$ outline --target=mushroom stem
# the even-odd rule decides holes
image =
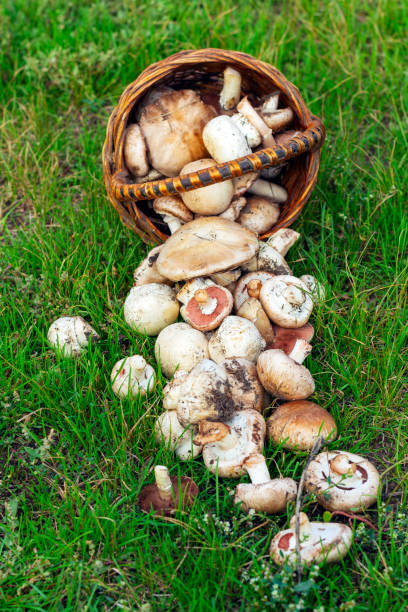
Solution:
[[[271,147],[275,145],[276,141],[272,135],[272,131],[267,125],[262,118],[256,111],[250,103],[247,96],[241,100],[237,106],[237,110],[246,117],[249,122],[259,131],[262,137],[264,147]]]
[[[228,66],[224,72],[224,81],[223,88],[220,95],[220,106],[225,110],[229,110],[235,107],[238,102],[240,97],[241,85],[241,76],[239,72],[232,68]]]
[[[299,364],[302,364],[306,358],[312,351],[312,346],[308,342],[303,339],[297,339],[294,347],[289,355],[289,357]]]
[[[250,297],[259,298],[260,291],[262,287],[262,282],[258,279],[253,279],[248,283],[247,290],[248,294]]]
[[[273,202],[279,203],[287,202],[286,201],[288,197],[288,193],[285,188],[281,186],[263,179],[258,179],[247,189],[248,193],[271,198]]]
[[[171,215],[166,214],[164,215],[163,216],[163,220],[168,226],[172,235],[174,233],[181,227],[182,224],[179,219]]]
[[[271,480],[268,468],[266,464],[266,461],[264,456],[260,454],[252,455],[246,460],[244,465],[247,472],[253,484],[259,484],[267,482]]]
[[[305,297],[304,293],[300,288],[295,285],[288,285],[282,290],[281,294],[288,303],[295,306],[301,306],[305,301]]]
[[[207,291],[204,289],[200,289],[195,292],[194,297],[195,300],[198,304],[200,311],[205,315],[209,315],[213,313],[217,306],[217,299],[209,296]]]
[[[170,477],[168,468],[165,466],[159,465],[154,468],[155,479],[157,487],[159,494],[163,501],[169,501],[173,499],[174,495],[174,489]]]

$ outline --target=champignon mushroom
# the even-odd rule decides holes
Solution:
[[[216,114],[213,108],[203,103],[198,94],[191,90],[185,89],[176,91],[164,92],[151,103],[143,108],[140,118],[140,127],[144,137],[152,166],[166,176],[176,176],[187,163],[206,157],[207,152],[202,137],[202,131],[204,127]]]
[[[294,401],[283,404],[276,409],[266,422],[268,437],[277,445],[282,444],[283,448],[302,450],[310,450],[320,435],[327,439],[334,440],[337,435],[337,431],[336,424],[332,416],[323,408],[317,404],[306,400]]]
[[[208,359],[204,359],[197,364],[191,371],[182,384],[180,391],[180,397],[177,406],[177,415],[181,425],[196,424],[203,420],[222,421],[226,421],[233,415],[234,407],[227,375],[225,369]]]
[[[254,194],[260,196],[269,198],[273,201],[279,203],[285,203],[288,197],[288,193],[284,187],[263,179],[257,179],[248,189],[248,193]]]
[[[288,355],[290,355],[296,344],[297,340],[303,339],[307,342],[311,341],[314,335],[314,329],[308,322],[306,325],[295,329],[283,328],[274,324],[273,327],[274,337],[268,348],[279,349],[283,350]]]
[[[296,348],[296,361],[281,350],[275,349],[270,349],[260,354],[257,363],[257,370],[260,381],[264,388],[271,393],[274,397],[285,400],[298,400],[305,399],[311,395],[315,390],[315,386],[313,378],[308,369],[300,364],[303,360],[311,351],[311,346],[300,339],[297,344],[301,343],[301,349]]]
[[[194,431],[191,426],[183,427],[179,421],[175,410],[163,412],[156,421],[155,426],[156,442],[165,442],[171,450],[175,451],[178,458],[183,461],[187,461],[199,455],[202,451],[202,447],[193,443]]]
[[[171,284],[171,281],[160,274],[157,269],[156,262],[163,245],[159,245],[151,250],[146,258],[139,264],[134,273],[134,286],[138,286],[152,283],[167,284]]]
[[[274,249],[280,254],[284,257],[287,253],[290,248],[295,244],[300,237],[299,233],[289,228],[280,229],[267,239],[266,243]]]
[[[260,133],[248,120],[242,113],[236,113],[231,116],[231,118],[241,131],[244,135],[246,139],[248,144],[252,149],[256,147],[261,144],[262,138]]]
[[[234,190],[232,179],[182,193],[181,197],[185,205],[189,210],[202,215],[217,215],[225,211],[229,206],[233,196]],[[212,159],[202,159],[190,163],[183,167],[181,171],[181,175],[216,166],[216,162]]]
[[[235,410],[240,410],[253,409],[262,412],[266,404],[266,393],[259,380],[255,364],[246,359],[240,358],[228,358],[218,364],[224,369],[227,375],[231,394]]]
[[[210,275],[211,280],[215,283],[223,287],[227,287],[238,280],[241,275],[240,267],[236,269],[223,272],[220,272]]]
[[[277,221],[279,219],[280,211],[280,205],[268,198],[257,196],[253,196],[248,198],[246,206],[242,210],[238,219],[238,223],[257,234],[263,234],[269,230]]]
[[[291,108],[287,107],[271,111],[267,111],[263,110],[261,114],[263,120],[268,127],[274,132],[280,131],[285,127],[293,120],[294,114]]]
[[[231,67],[229,65],[224,71],[224,81],[222,90],[220,94],[220,98],[219,102],[222,109],[226,110],[230,110],[234,108],[240,99],[241,85],[241,76],[239,72]]]
[[[140,286],[133,287],[127,297],[124,304],[124,316],[126,321],[131,328],[141,333],[154,336],[166,327],[176,321],[179,313],[179,305],[177,301],[175,291],[170,287],[166,285],[157,283],[151,283]]]
[[[294,328],[303,327],[308,321],[313,309],[313,303],[308,293],[306,285],[298,278],[288,275],[280,275],[265,282],[262,286],[259,297],[263,307],[271,320],[279,326],[289,328]]]
[[[309,465],[306,473],[305,486],[308,491],[314,493],[322,506],[330,510],[340,510],[344,511],[357,510],[370,507],[377,500],[380,479],[378,471],[373,464],[363,457],[346,451],[324,451],[316,456]]]
[[[164,196],[154,200],[153,204],[153,208],[155,212],[163,217],[163,221],[167,224],[172,234],[178,230],[183,224],[193,220],[193,216],[190,210],[185,205],[180,197],[176,196]]]
[[[340,560],[347,554],[352,542],[352,530],[346,525],[338,523],[332,523],[310,522],[307,516],[302,512],[299,517],[300,535],[300,553],[301,563],[308,566],[324,562],[330,563]],[[276,564],[281,565],[287,563],[295,565],[297,559],[295,526],[296,528],[296,517],[292,516],[290,523],[290,528],[279,532],[272,540],[270,548],[270,554]]]
[[[211,359],[218,363],[227,358],[237,358],[242,357],[255,363],[266,344],[255,325],[246,319],[238,316],[228,316],[223,321],[209,341],[208,348]]]
[[[254,278],[248,282],[245,289],[250,297],[243,302],[237,311],[237,315],[250,320],[255,325],[265,341],[267,346],[274,342],[275,334],[271,324],[258,298],[259,298],[260,290],[262,286],[262,280]],[[237,295],[237,301],[241,301],[240,300]]]
[[[132,174],[136,177],[141,177],[147,174],[149,170],[149,166],[148,162],[145,142],[139,126],[138,124],[132,124],[127,127],[125,134],[124,155],[126,165],[131,174]]]
[[[209,331],[218,327],[225,318],[231,312],[233,305],[233,298],[230,292],[224,287],[213,285],[206,288],[197,290],[187,304],[181,308],[181,314],[186,321],[193,327],[201,331]]]
[[[288,502],[292,501],[296,498],[297,490],[297,484],[292,478],[283,478],[271,479],[269,473],[266,463],[265,458],[262,454],[249,455],[244,464],[252,483],[242,483],[237,486],[234,499],[235,504],[241,503],[241,508],[246,511],[253,510],[269,514],[279,513],[285,511]]]
[[[261,108],[259,109],[261,113],[266,113],[275,111],[278,108],[280,92],[276,91],[269,94],[264,98],[263,97]]]
[[[80,316],[65,316],[59,318],[52,323],[47,334],[47,338],[50,345],[58,349],[61,354],[66,357],[78,356],[87,346],[89,342],[96,342],[100,338],[96,331]]]
[[[259,247],[256,235],[233,221],[218,217],[201,217],[186,224],[166,241],[159,255],[157,262],[157,267],[161,275],[175,281],[189,279],[235,268],[253,257],[257,252]]]
[[[233,200],[228,208],[222,213],[219,216],[223,218],[228,219],[235,222],[238,218],[242,209],[246,206],[247,200],[243,197],[239,197]]]
[[[311,297],[314,302],[324,301],[326,296],[326,292],[324,287],[316,278],[311,275],[301,275],[300,279],[307,287]]]
[[[268,280],[275,277],[272,273],[259,270],[260,271],[251,272],[241,277],[238,282],[234,292],[234,306],[236,311],[238,311],[244,302],[248,300],[249,297],[259,297],[259,293],[263,284]]]
[[[250,103],[247,96],[241,100],[237,106],[237,110],[258,130],[262,137],[262,142],[264,147],[271,147],[275,145],[275,140],[272,135],[272,131],[267,125],[261,116],[257,112]]]
[[[177,410],[177,406],[179,401],[182,388],[182,385],[188,376],[189,372],[185,370],[178,369],[174,374],[173,378],[166,384],[163,390],[163,407],[165,410],[172,411]]]
[[[229,116],[223,115],[219,115],[207,123],[202,134],[204,143],[212,158],[218,163],[226,162],[253,153],[250,148],[244,135],[233,120]]]
[[[262,243],[261,242],[257,260],[257,269],[269,272],[275,276],[282,275],[291,275],[292,273],[290,268],[282,255],[266,243]]]
[[[149,512],[153,511],[155,515],[170,516],[174,513],[176,509],[183,509],[191,506],[198,494],[199,490],[195,482],[190,478],[183,476],[177,477],[170,477],[169,472],[167,467],[157,465],[154,470],[155,476],[155,484],[145,486],[141,491],[138,500],[139,505],[144,512]]]
[[[192,299],[195,293],[199,290],[205,289],[213,285],[213,281],[208,278],[201,277],[197,277],[190,280],[185,283],[182,288],[178,291],[177,296],[178,301],[185,305]]]
[[[201,332],[193,328],[186,323],[175,323],[164,328],[158,336],[155,345],[155,356],[157,361],[161,364],[161,368],[165,376],[169,378],[173,376],[177,368],[190,372],[198,362],[209,357],[208,350],[208,341],[205,335]]]
[[[141,355],[135,355],[119,360],[114,366],[111,374],[112,390],[119,398],[133,398],[140,394],[143,395],[153,390],[155,383],[155,371],[146,361]]]

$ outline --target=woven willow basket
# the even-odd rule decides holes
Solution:
[[[267,237],[280,228],[289,226],[298,216],[310,196],[316,180],[319,165],[320,151],[325,135],[323,124],[318,118],[311,115],[297,88],[272,66],[244,53],[217,49],[203,49],[180,52],[149,66],[123,93],[109,120],[103,152],[105,183],[109,199],[119,214],[124,225],[136,232],[145,243],[162,243],[169,235],[168,227],[149,205],[148,201],[164,195],[172,195],[222,181],[290,160],[278,180],[290,193],[287,202],[282,206],[279,220],[263,238]],[[186,175],[137,184],[127,170],[124,160],[124,134],[128,123],[134,122],[135,111],[139,102],[152,87],[167,85],[177,89],[188,88],[207,95],[221,92],[223,72],[228,64],[242,74],[242,91],[244,95],[250,93],[260,97],[280,89],[280,105],[291,107],[295,115],[292,127],[302,134],[290,140],[287,145],[263,149],[241,158]]]

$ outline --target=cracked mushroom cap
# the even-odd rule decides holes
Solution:
[[[288,502],[296,499],[297,489],[297,484],[292,478],[276,478],[263,483],[242,483],[237,486],[234,499],[235,503],[242,503],[241,508],[246,511],[252,509],[258,512],[269,514],[277,514],[285,511]]]
[[[367,508],[376,502],[380,479],[378,471],[373,464],[363,457],[349,452],[337,450],[319,453],[310,464],[306,473],[305,486],[307,490],[314,493],[322,506],[330,510],[338,510],[347,511]]]
[[[234,307],[237,312],[243,304],[243,303],[247,301],[249,297],[254,297],[257,299],[259,296],[260,290],[264,283],[269,280],[274,278],[274,274],[262,270],[250,272],[239,279],[234,292]],[[248,284],[251,292],[251,296],[248,290]],[[255,281],[259,281],[257,285],[255,285]],[[254,293],[255,289],[257,293]]]
[[[151,250],[146,258],[139,264],[134,273],[134,286],[138,286],[152,283],[167,284],[171,284],[171,281],[160,274],[157,269],[156,262],[163,245],[159,245]]]
[[[233,305],[233,298],[231,293],[225,288],[217,285],[213,285],[202,289],[197,290],[187,303],[186,305],[181,308],[181,314],[186,321],[194,328],[204,332],[212,330],[218,327],[225,318],[231,312]]]
[[[300,513],[300,554],[302,564],[308,566],[324,562],[330,563],[338,561],[346,555],[352,543],[352,530],[346,525],[338,523],[332,523],[310,522],[308,518],[304,513]],[[290,520],[290,528],[279,532],[272,540],[270,548],[270,554],[276,564],[282,565],[286,563],[295,564],[297,560],[296,551],[295,516]]]
[[[278,221],[280,213],[280,205],[269,198],[260,196],[250,196],[247,200],[247,204],[242,210],[238,219],[238,223],[257,234],[263,234],[266,232]]]
[[[58,349],[60,353],[66,357],[78,356],[87,346],[89,342],[96,342],[100,338],[96,331],[80,316],[67,316],[59,318],[52,323],[47,334],[47,338],[50,345]]]
[[[298,340],[302,340],[309,342],[314,337],[314,328],[308,322],[306,325],[295,329],[284,328],[273,324],[274,337],[268,348],[279,349],[283,350],[289,356],[295,347]]]
[[[253,409],[262,412],[267,402],[266,397],[266,393],[259,380],[255,364],[248,360],[243,358],[230,358],[219,363],[220,367],[224,368],[227,375],[235,410],[242,410]]]
[[[260,354],[257,364],[257,372],[262,385],[268,391],[276,398],[286,400],[300,400],[305,399],[311,395],[315,390],[315,386],[313,378],[308,369],[295,361],[281,350],[275,349],[270,349]]]
[[[111,375],[112,390],[119,398],[133,398],[139,395],[144,395],[148,392],[152,391],[155,385],[155,371],[146,361],[141,355],[135,355],[119,360],[114,366]]]
[[[170,287],[166,285],[157,283],[150,283],[135,287],[132,287],[124,303],[124,317],[128,325],[137,332],[153,336],[157,335],[162,330],[177,320],[179,312],[179,305],[176,298],[176,292]]]
[[[158,443],[165,442],[168,447],[175,452],[178,458],[183,461],[187,461],[198,456],[202,452],[202,447],[193,443],[194,431],[191,426],[183,427],[179,421],[175,410],[167,410],[158,417],[155,424],[155,438]]]
[[[246,473],[245,462],[249,455],[262,453],[265,434],[265,422],[261,414],[255,410],[244,410],[236,412],[230,420],[224,423],[229,429],[228,433],[221,439],[213,443],[204,444],[203,451],[203,459],[205,464],[209,471],[222,477],[236,478]]]
[[[186,323],[175,323],[166,327],[162,330],[157,338],[155,345],[155,356],[157,361],[160,362],[163,373],[167,378],[171,378],[174,374],[177,368],[181,370],[191,371],[197,363],[209,357],[208,350],[208,341],[204,333],[194,329]]]
[[[232,180],[229,180],[188,191],[181,194],[181,197],[185,205],[189,210],[202,215],[217,215],[225,211],[229,206],[233,196],[234,189]],[[187,164],[181,171],[181,175],[212,167],[218,164],[212,159],[202,159]]]
[[[211,359],[218,363],[228,358],[244,358],[255,363],[266,344],[255,325],[246,319],[238,316],[228,316],[223,321],[218,329],[214,333],[209,341],[208,348]]]
[[[286,403],[279,406],[271,416],[266,421],[268,437],[277,445],[282,444],[283,448],[302,450],[310,450],[313,446],[319,436],[333,440],[337,435],[337,431],[336,424],[332,416],[323,408],[317,404],[306,400],[299,400]]]
[[[224,368],[208,359],[204,359],[193,368],[182,384],[180,390],[180,398],[177,405],[177,415],[181,425],[196,424],[201,420],[226,421],[233,415],[235,409],[231,394],[228,378]]]
[[[237,223],[221,217],[200,217],[186,224],[168,239],[161,250],[157,262],[157,267],[161,275],[174,281],[185,280],[235,268],[253,257],[258,251],[258,243],[256,235]]]
[[[276,324],[282,327],[291,328],[303,327],[308,321],[313,309],[313,302],[309,295],[306,285],[299,279],[295,277],[287,275],[282,275],[269,280],[262,286],[259,297],[263,307],[270,319]]]

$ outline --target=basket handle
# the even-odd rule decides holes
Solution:
[[[314,116],[312,121],[306,130],[291,139],[284,145],[276,145],[272,147],[263,149],[243,157],[184,175],[136,184],[130,184],[125,181],[123,169],[116,172],[112,177],[112,191],[116,199],[120,201],[133,200],[149,200],[164,196],[170,196],[238,177],[251,172],[258,171],[264,168],[281,164],[304,153],[322,146],[325,136],[325,130],[321,120]]]

